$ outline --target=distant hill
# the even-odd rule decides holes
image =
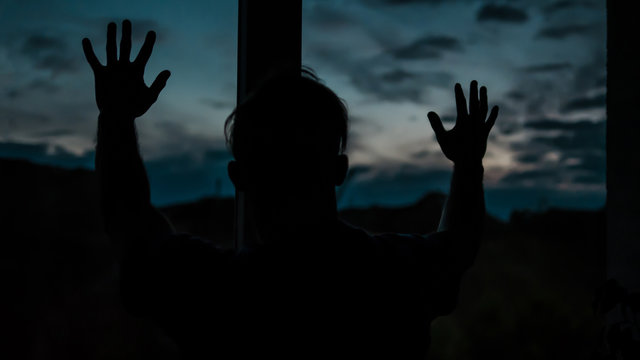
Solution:
[[[143,320],[131,317],[123,309],[118,296],[116,253],[103,233],[99,210],[97,180],[93,172],[85,170],[68,170],[33,164],[25,161],[0,159],[0,261],[4,275],[9,273],[1,303],[4,331],[12,335],[2,347],[16,358],[114,359],[141,358],[176,359],[177,353],[171,342],[157,329]],[[545,358],[587,358],[598,341],[599,323],[592,313],[591,304],[595,288],[604,281],[605,211],[571,211],[552,209],[542,213],[514,211],[508,224],[488,217],[483,244],[474,266],[466,275],[462,286],[460,304],[454,314],[437,320],[433,325],[431,359],[500,357],[524,359]],[[377,207],[341,211],[341,215],[346,221],[372,232],[405,232],[426,233],[436,229],[445,195],[429,194],[411,206],[392,208]],[[217,241],[220,246],[230,246],[233,228],[233,199],[208,199],[161,208],[178,230],[197,234]]]

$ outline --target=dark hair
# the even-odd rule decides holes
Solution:
[[[307,67],[301,67],[299,74],[295,71],[283,72],[269,78],[234,109],[225,122],[224,130],[226,142],[236,160],[246,159],[254,150],[263,151],[266,143],[272,144],[274,139],[278,141],[278,148],[291,149],[295,140],[303,135],[305,141],[314,142],[310,145],[322,148],[328,153],[339,154],[345,151],[347,143],[348,121],[348,113],[345,103],[333,91],[323,84],[313,70]]]

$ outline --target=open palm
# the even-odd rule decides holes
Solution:
[[[478,84],[474,79],[470,86],[470,96],[468,109],[462,88],[459,83],[455,85],[455,92],[457,111],[457,118],[454,127],[450,130],[446,131],[439,117],[435,112],[429,112],[428,117],[444,155],[456,164],[475,164],[482,160],[486,150],[488,135],[497,118],[498,112],[498,107],[494,105],[487,119],[488,110],[487,91],[483,85],[480,90],[480,94],[478,98]]]
[[[120,46],[120,58],[117,57],[116,30],[116,23],[109,23],[107,30],[107,40],[106,51],[107,57],[106,66],[101,64],[95,54],[89,39],[85,37],[82,42],[84,52],[87,60],[93,70],[95,77],[96,101],[100,112],[114,112],[122,115],[138,117],[144,114],[157,99],[166,82],[170,75],[168,70],[162,71],[149,88],[144,81],[144,70],[152,51],[157,35],[152,31],[148,32],[144,42],[136,59],[132,62],[130,61],[131,43],[131,21],[125,20],[122,24],[122,34]]]

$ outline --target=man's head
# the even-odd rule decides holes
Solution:
[[[225,136],[235,159],[229,165],[229,175],[236,188],[246,193],[253,208],[254,220],[260,223],[268,222],[270,226],[303,226],[335,213],[335,187],[343,182],[347,171],[348,161],[344,152],[347,142],[348,114],[343,101],[332,91],[321,83],[315,74],[304,68],[300,73],[275,76],[266,81],[240,105],[234,111],[225,122]],[[261,229],[265,224],[258,224]]]

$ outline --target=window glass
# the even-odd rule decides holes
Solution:
[[[605,1],[523,1],[512,3],[474,1],[306,0],[303,12],[303,63],[312,67],[348,103],[351,114],[351,135],[349,152],[353,173],[342,194],[340,207],[367,206],[374,204],[395,205],[412,203],[429,191],[448,191],[451,165],[440,152],[426,116],[429,111],[437,111],[449,129],[455,122],[454,84],[459,81],[467,94],[470,81],[474,79],[488,88],[489,104],[500,106],[500,115],[491,136],[485,161],[485,186],[489,213],[506,220],[513,209],[527,208],[536,210],[554,206],[574,208],[599,208],[605,204]]]
[[[0,6],[0,157],[17,157],[56,166],[92,168],[98,111],[95,103],[92,71],[84,58],[80,40],[90,37],[99,60],[105,61],[106,26],[111,20],[118,24],[118,44],[122,19],[132,20],[133,36],[132,58],[136,56],[147,31],[156,30],[157,40],[145,73],[145,81],[149,85],[161,70],[168,69],[172,75],[158,100],[148,112],[137,121],[141,148],[151,180],[153,202],[159,205],[196,199],[205,195],[233,195],[233,188],[226,175],[226,166],[229,156],[224,144],[223,122],[235,105],[236,85],[237,2],[232,0],[218,1],[73,1],[37,0],[33,1],[4,1]]]

